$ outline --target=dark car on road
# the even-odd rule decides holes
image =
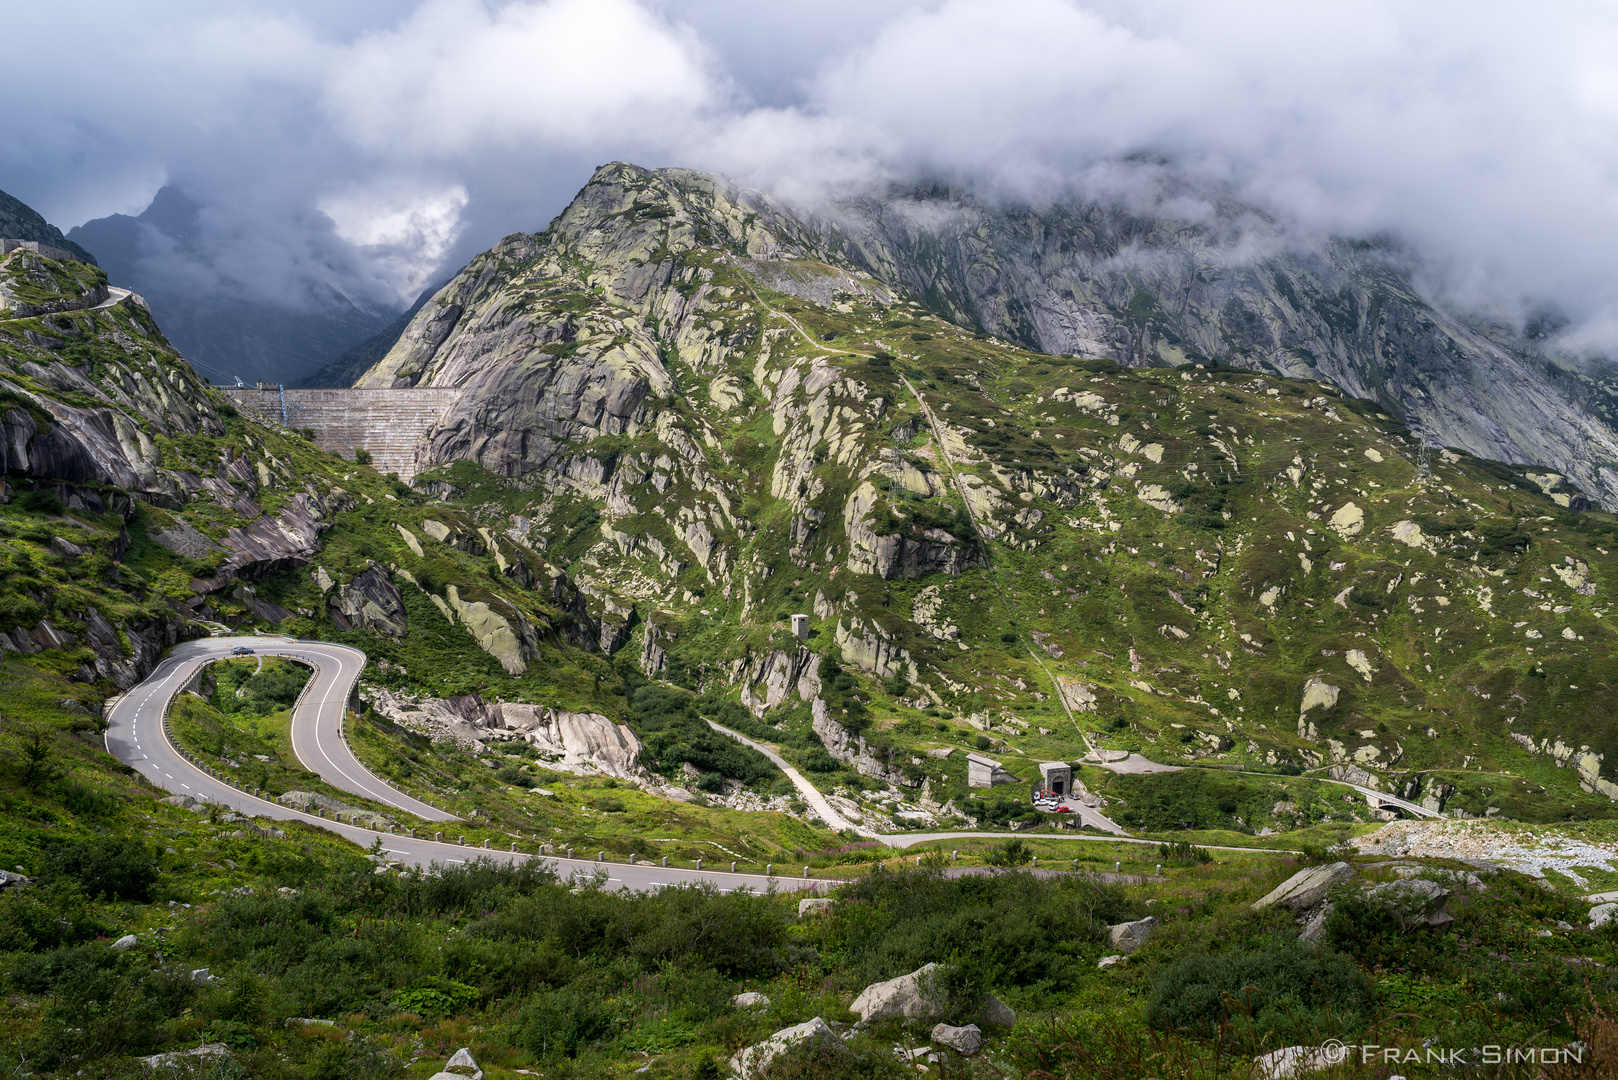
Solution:
[[[231,650],[231,654],[237,656],[254,655],[254,649],[246,646],[237,646]]]

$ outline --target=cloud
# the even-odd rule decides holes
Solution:
[[[629,0],[554,0],[492,8],[475,0],[427,0],[396,28],[365,35],[350,46],[328,80],[325,101],[340,131],[360,147],[386,155],[435,159],[539,146],[593,147],[606,140],[634,143],[657,140],[716,102],[716,83],[705,67],[703,46],[694,34],[671,25]]]
[[[458,182],[446,185],[414,184],[391,179],[379,184],[362,184],[327,195],[317,206],[333,222],[337,237],[356,246],[376,274],[388,282],[398,297],[415,296],[425,287],[463,228],[462,215],[469,198],[466,188]]]
[[[311,274],[339,283],[344,294],[401,304],[414,287],[513,230],[543,227],[597,164],[614,159],[718,169],[796,197],[913,178],[943,178],[992,196],[1039,200],[1077,191],[1127,200],[1164,172],[1235,192],[1307,230],[1393,235],[1420,258],[1425,288],[1481,310],[1506,313],[1554,303],[1575,319],[1580,343],[1595,349],[1618,345],[1618,137],[1618,11],[1600,4],[1550,0],[1532,12],[1493,0],[1349,0],[1329,6],[1258,0],[824,0],[772,7],[735,0],[418,0],[414,4],[153,0],[134,21],[113,4],[19,5],[7,27],[21,40],[64,41],[62,54],[22,49],[0,67],[0,95],[30,105],[0,120],[0,185],[64,224],[139,205],[167,178],[202,204],[213,264],[247,289],[287,297]]]

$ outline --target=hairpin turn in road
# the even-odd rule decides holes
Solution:
[[[309,814],[243,791],[193,764],[175,747],[162,723],[169,704],[204,664],[231,657],[233,648],[248,647],[256,654],[286,657],[311,665],[316,671],[292,712],[292,744],[299,761],[332,785],[432,823],[456,821],[455,816],[396,789],[364,768],[346,744],[342,731],[344,709],[366,658],[360,651],[336,644],[277,637],[219,637],[183,643],[158,665],[149,677],[115,702],[110,714],[106,740],[108,751],[159,787],[256,817],[301,821],[324,828],[367,848],[379,839],[388,859],[418,867],[463,863],[477,857],[508,861],[540,857],[565,875],[606,870],[609,886],[641,891],[705,881],[727,892],[742,888],[792,891],[829,886],[834,882],[808,878],[679,869],[648,864],[607,863],[469,847],[369,829]]]

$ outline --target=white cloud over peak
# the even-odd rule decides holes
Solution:
[[[1234,190],[1308,229],[1394,235],[1421,258],[1430,288],[1496,311],[1548,301],[1566,308],[1594,348],[1618,343],[1618,67],[1618,10],[1604,3],[1550,0],[1529,10],[1495,0],[1349,0],[1329,6],[1267,0],[813,0],[788,7],[731,0],[419,0],[415,3],[153,0],[136,20],[106,0],[79,5],[19,5],[7,15],[17,39],[61,42],[61,52],[20,50],[0,70],[0,94],[11,104],[0,127],[0,185],[65,225],[132,204],[163,174],[215,212],[217,259],[269,294],[324,257],[353,294],[407,299],[411,288],[514,229],[543,227],[597,164],[612,159],[723,170],[803,199],[829,188],[938,176],[1001,197],[1039,198],[1071,190],[1114,192],[1134,174],[1121,161],[1148,161]]]
[[[341,133],[362,148],[382,154],[441,159],[472,153],[595,146],[604,139],[658,142],[684,128],[718,97],[699,39],[629,0],[557,0],[492,7],[474,0],[427,0],[395,28],[366,34],[349,46],[327,81],[325,101]]]

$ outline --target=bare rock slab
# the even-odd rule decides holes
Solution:
[[[932,1029],[931,1038],[933,1042],[967,1056],[976,1055],[981,1049],[983,1040],[980,1028],[976,1025],[967,1025],[958,1027],[940,1023]]]
[[[1139,949],[1146,941],[1159,924],[1154,915],[1143,919],[1113,925],[1109,927],[1109,940],[1112,946],[1126,955]]]
[[[850,1009],[868,1023],[886,1020],[933,1019],[942,1013],[942,1006],[936,999],[933,983],[937,963],[930,963],[915,971],[884,982],[868,985],[851,1004]]]
[[[850,1006],[851,1011],[861,1016],[862,1021],[869,1023],[887,1020],[936,1020],[944,1014],[943,996],[935,985],[936,963],[930,963],[911,973],[866,987]],[[993,995],[988,995],[975,1021],[982,1027],[1013,1027],[1016,1021],[1016,1013]]]
[[[1357,872],[1346,861],[1308,868],[1300,871],[1252,905],[1254,911],[1278,905],[1300,913],[1309,911],[1323,903],[1332,888],[1357,876]]]
[[[802,1047],[807,1047],[828,1054],[840,1056],[848,1053],[846,1046],[829,1025],[819,1016],[807,1022],[777,1031],[764,1041],[745,1048],[734,1056],[730,1063],[735,1074],[741,1080],[752,1080],[762,1074],[778,1056]]]
[[[1346,1049],[1336,1047],[1317,1047],[1291,1046],[1255,1058],[1252,1080],[1288,1080],[1338,1065],[1345,1060]]]
[[[1433,881],[1422,879],[1396,881],[1376,886],[1367,891],[1366,897],[1386,908],[1403,930],[1421,927],[1440,927],[1453,922],[1453,917],[1443,909],[1451,891]]]

